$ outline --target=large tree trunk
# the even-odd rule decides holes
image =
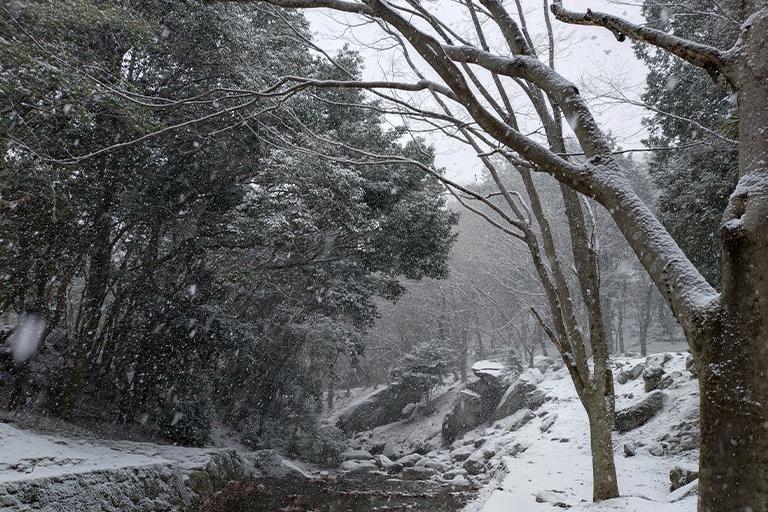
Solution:
[[[768,9],[762,1],[762,8],[744,24],[732,79],[738,84],[738,103],[740,118],[740,178],[723,218],[723,289],[718,317],[710,319],[709,332],[703,331],[704,338],[692,340],[700,353],[698,364],[701,393],[701,445],[700,450],[699,511],[768,511],[768,426],[766,411],[768,404],[768,265]]]

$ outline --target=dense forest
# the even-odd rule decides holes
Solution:
[[[310,54],[303,40],[309,37],[302,15],[260,6],[207,6],[192,2],[145,2],[128,7],[110,3],[98,5],[85,1],[11,3],[2,16],[2,137],[5,155],[0,172],[3,199],[16,200],[15,208],[3,209],[0,237],[1,309],[20,331],[42,329],[40,349],[28,360],[4,361],[4,408],[45,407],[62,416],[156,426],[176,442],[201,444],[207,441],[213,419],[235,426],[252,446],[313,444],[321,387],[339,362],[352,360],[363,351],[363,339],[375,320],[374,296],[396,299],[403,291],[399,278],[444,277],[457,214],[447,211],[438,181],[401,163],[372,166],[339,146],[335,160],[313,158],[312,146],[343,142],[371,152],[399,155],[429,164],[432,150],[417,138],[403,142],[402,132],[384,130],[378,108],[358,91],[299,91],[287,100],[266,98],[234,109],[240,90],[259,89],[288,73],[330,78],[342,72]],[[359,69],[359,57],[348,50],[336,57],[346,71]],[[152,109],[142,104],[155,97],[189,99]],[[105,147],[155,134],[121,151],[100,152]],[[286,152],[287,145],[302,145],[304,152]]]

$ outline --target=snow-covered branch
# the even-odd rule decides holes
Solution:
[[[584,13],[573,12],[565,9],[562,4],[562,0],[554,0],[551,6],[551,11],[559,21],[570,24],[574,24],[603,27],[611,31],[620,42],[628,38],[656,46],[663,49],[692,64],[702,68],[712,75],[720,74],[731,79],[730,63],[726,53],[710,46],[694,42],[657,30],[631,23],[619,17],[609,14],[593,11],[589,9]]]

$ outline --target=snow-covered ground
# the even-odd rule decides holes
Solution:
[[[548,371],[539,387],[557,398],[545,404],[537,413],[557,414],[557,420],[546,434],[540,430],[541,422],[532,421],[516,432],[516,442],[530,445],[526,451],[516,457],[502,457],[507,474],[503,480],[486,488],[479,499],[468,508],[466,512],[551,511],[556,502],[570,505],[572,510],[598,511],[619,510],[626,512],[679,512],[696,510],[696,495],[672,502],[681,492],[669,493],[669,471],[674,465],[696,468],[698,463],[698,450],[685,451],[672,455],[653,456],[648,449],[660,445],[659,440],[672,431],[671,426],[698,419],[698,383],[685,368],[685,355],[676,355],[665,367],[667,374],[678,371],[682,374],[667,391],[669,399],[663,410],[646,425],[623,434],[614,433],[614,451],[619,489],[622,497],[592,504],[591,457],[587,416],[564,369],[554,373]],[[643,378],[639,378],[622,385],[616,383],[617,411],[645,396]],[[635,448],[635,457],[625,457],[623,448],[626,443]],[[621,358],[615,361],[620,364],[635,364],[644,360]]]
[[[695,483],[670,494],[670,470],[675,466],[696,470],[698,463],[698,449],[678,451],[668,437],[687,432],[681,426],[698,422],[698,384],[692,374],[685,369],[686,353],[671,352],[671,359],[664,364],[665,375],[674,376],[674,383],[664,391],[668,397],[664,409],[643,426],[625,433],[614,432],[614,452],[621,498],[592,503],[591,455],[587,417],[566,370],[561,365],[557,371],[547,370],[539,386],[551,399],[535,412],[537,417],[513,433],[504,429],[504,420],[482,426],[466,435],[465,440],[484,438],[483,446],[497,453],[488,463],[489,472],[474,479],[485,484],[478,497],[464,512],[524,512],[547,511],[566,506],[573,510],[596,511],[619,510],[630,512],[680,512],[696,510],[696,493],[681,498]],[[408,451],[419,445],[434,450],[433,457],[448,459],[447,449],[437,449],[443,417],[449,410],[459,388],[457,383],[440,390],[444,394],[433,403],[434,413],[416,420],[405,420],[358,434],[355,439],[364,447],[389,441]],[[616,384],[617,411],[632,405],[646,396],[643,377]],[[613,360],[615,377],[624,370],[646,362],[644,357],[620,357]],[[358,389],[335,412],[366,398]],[[515,445],[528,447],[513,457],[508,455]],[[625,457],[624,445],[635,451],[635,456]],[[548,430],[541,427],[556,418]],[[660,354],[650,358],[663,358]]]
[[[685,368],[686,353],[672,353],[664,367],[666,375],[674,376],[674,383],[664,391],[668,397],[663,410],[643,426],[622,434],[614,433],[614,451],[621,498],[597,503],[591,503],[591,460],[587,418],[565,369],[547,370],[539,387],[551,399],[535,411],[536,417],[514,432],[507,431],[504,420],[482,426],[464,437],[468,440],[483,439],[483,445],[495,453],[485,473],[471,478],[484,484],[477,499],[466,508],[466,512],[521,512],[548,511],[558,507],[594,512],[613,510],[632,512],[679,512],[696,510],[696,495],[679,498],[687,489],[669,493],[669,471],[674,466],[697,468],[697,450],[679,450],[680,443],[670,439],[685,433],[688,426],[698,420],[698,383]],[[138,479],[168,478],[188,482],[189,475],[208,467],[217,449],[199,449],[61,435],[34,433],[0,421],[0,491],[17,488],[37,480],[72,485],[72,492],[78,491],[76,475],[123,474]],[[440,446],[440,431],[443,417],[450,408],[460,387],[458,383],[449,383],[437,393],[429,413],[358,434],[357,441],[368,446],[388,440],[408,452],[418,446],[432,451],[449,460],[448,449]],[[645,397],[644,382],[641,377],[616,386],[617,409],[621,410]],[[646,358],[619,358],[614,360],[614,375],[643,362]],[[349,405],[364,398],[363,393],[353,393],[337,403],[328,420]],[[635,451],[635,456],[625,457],[625,444]],[[7,507],[0,495],[0,510],[21,510]],[[114,510],[128,510],[115,503]]]

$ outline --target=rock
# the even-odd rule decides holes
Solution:
[[[395,383],[384,387],[360,403],[343,411],[340,415],[338,421],[338,427],[346,433],[365,431],[400,420],[404,409],[407,405],[421,401],[422,391],[418,389],[412,389],[401,383]]]
[[[657,389],[664,375],[664,369],[660,366],[648,366],[642,373],[643,378],[645,382],[645,392],[649,392]]]
[[[542,406],[543,404],[552,399],[544,390],[536,389],[532,391],[527,393],[526,393],[524,401],[523,406],[524,407],[531,410],[535,410]]]
[[[670,387],[674,384],[675,380],[681,377],[683,373],[675,371],[671,373],[664,376],[656,388],[661,390],[666,389]]]
[[[445,416],[441,431],[443,439],[448,444],[464,433],[475,428],[490,418],[504,392],[504,386],[501,376],[497,376],[493,373],[478,373],[478,380],[469,383],[466,388],[460,391],[451,411]]]
[[[411,416],[416,410],[418,408],[418,404],[416,403],[409,403],[402,409],[401,414],[402,417],[407,418]]]
[[[543,433],[549,432],[549,431],[556,421],[558,416],[557,414],[554,414],[544,419],[543,419],[542,423],[540,426],[540,431]]]
[[[668,453],[667,445],[663,443],[653,443],[648,449],[650,454],[658,457],[664,455]]]
[[[663,367],[665,364],[673,359],[672,355],[668,353],[661,353],[659,354],[651,354],[646,357],[646,367],[650,367],[655,366]]]
[[[261,477],[268,478],[284,478],[288,475],[302,478],[306,475],[293,466],[285,463],[279,453],[275,450],[258,450],[245,455],[256,471]]]
[[[554,360],[546,356],[540,355],[534,357],[533,363],[536,368],[543,374],[545,373],[548,368],[554,364]]]
[[[391,458],[396,458],[401,451],[396,445],[390,442],[386,442],[383,448],[381,453],[385,456]]]
[[[553,506],[561,508],[570,508],[571,506],[563,501],[565,498],[565,491],[551,490],[553,491],[541,491],[536,494],[535,499],[537,503],[551,503]]]
[[[526,395],[536,389],[536,385],[528,379],[518,378],[515,382],[508,387],[501,399],[493,414],[493,420],[504,418],[510,416],[525,407],[526,399]]]
[[[460,462],[465,460],[475,451],[475,447],[472,445],[467,445],[458,448],[450,452],[451,459]]]
[[[428,468],[433,469],[440,473],[444,473],[448,468],[441,462],[433,459],[428,458],[424,458],[415,464],[413,467],[424,467]]]
[[[626,384],[630,379],[630,370],[629,370],[625,368],[621,368],[616,374],[616,382],[621,385]]]
[[[513,457],[518,457],[516,456],[526,451],[529,447],[529,445],[518,442],[511,447],[506,450],[506,455]]]
[[[692,482],[698,478],[698,469],[686,468],[679,466],[674,466],[670,471],[669,475],[670,479],[670,492],[674,491]]]
[[[457,475],[450,479],[450,483],[452,487],[469,487],[473,484],[463,475]]]
[[[634,366],[630,371],[629,369],[629,378],[630,380],[634,380],[641,376],[646,367],[643,363],[638,363],[638,364]]]
[[[342,452],[341,456],[343,460],[373,460],[374,456],[370,452],[366,450],[348,450],[350,451]]]
[[[199,495],[204,498],[211,496],[214,492],[214,488],[209,474],[205,471],[193,470],[189,472],[189,477],[187,484],[191,489]]]
[[[479,377],[484,374],[488,375],[494,378],[499,378],[503,377],[505,366],[501,363],[486,360],[482,360],[473,364],[471,368],[474,374]]]
[[[357,461],[352,460],[348,460],[341,463],[340,469],[345,472],[351,471],[355,470],[360,467],[360,463]]]
[[[394,464],[394,462],[388,457],[384,455],[378,455],[375,460],[376,460],[376,465],[385,470],[389,470]]]
[[[403,479],[411,480],[415,480],[428,479],[434,475],[435,475],[439,472],[434,469],[421,466],[416,466],[412,467],[405,467],[403,470]]]
[[[669,502],[674,502],[679,501],[686,497],[697,494],[698,492],[698,479],[693,481],[669,494],[667,498]]]
[[[635,456],[635,448],[628,444],[624,444],[623,449],[625,458],[626,457],[631,457]]]
[[[461,468],[457,468],[446,471],[443,476],[446,480],[450,480],[457,476],[465,476],[467,475],[467,471],[465,469]]]
[[[614,423],[614,429],[620,432],[626,432],[645,424],[659,412],[663,408],[666,401],[666,394],[661,391],[657,391],[647,396],[640,402],[623,410],[617,411]]]
[[[345,477],[349,478],[362,477],[366,476],[370,473],[378,470],[379,468],[376,464],[370,461],[345,461],[342,465],[342,469],[345,473]]]
[[[512,432],[516,431],[529,422],[537,417],[536,414],[529,409],[522,409],[511,416],[500,421],[499,424],[502,429]]]
[[[414,453],[414,454],[407,455],[397,460],[397,463],[401,464],[404,468],[407,467],[411,467],[415,465],[418,461],[422,459],[422,456]]]
[[[469,474],[473,475],[477,475],[483,472],[487,460],[483,451],[482,450],[478,450],[468,457],[464,462],[463,467]]]

